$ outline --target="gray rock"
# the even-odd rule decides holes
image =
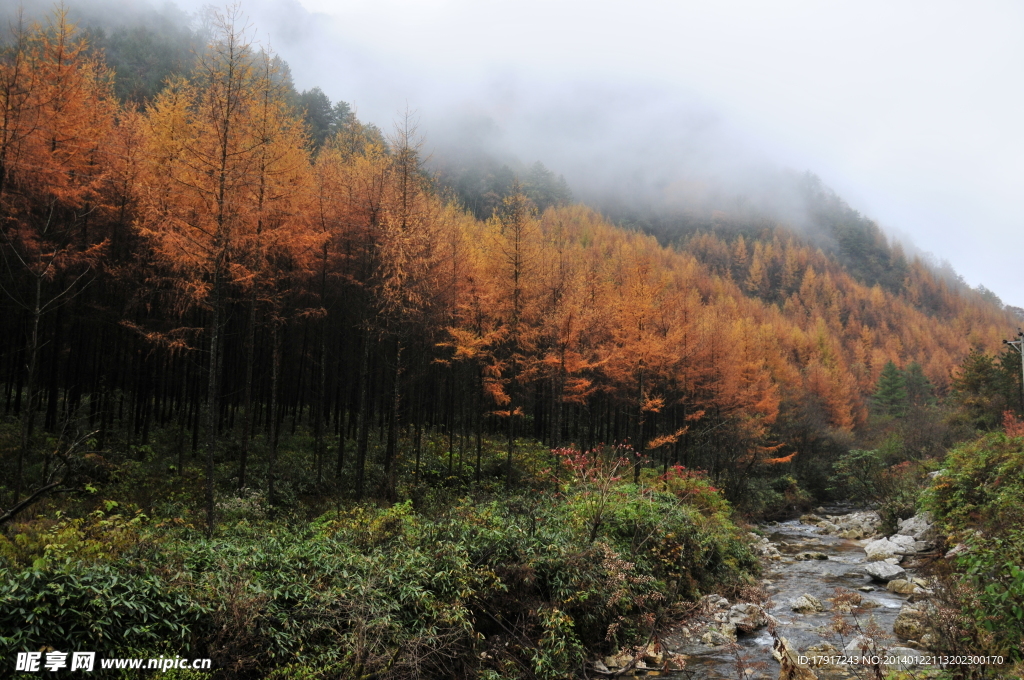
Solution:
[[[821,660],[820,657],[828,657],[841,655],[841,651],[832,644],[828,642],[824,642],[808,647],[802,655],[808,657],[808,665],[813,667],[818,665],[825,666],[831,665],[824,662],[828,660]]]
[[[754,604],[748,603],[741,603],[732,606],[729,611],[729,622],[735,625],[736,630],[740,632],[747,633],[751,632],[768,624],[767,618],[762,608]]]
[[[803,595],[791,601],[790,606],[793,611],[803,613],[822,612],[826,610],[819,599],[808,594]]]
[[[703,634],[701,638],[701,643],[705,645],[715,647],[729,644],[735,641],[716,630],[712,630]]]
[[[829,559],[827,554],[819,552],[802,552],[795,555],[793,559],[800,561],[823,560]]]
[[[888,592],[900,594],[909,595],[915,592],[919,589],[918,586],[913,583],[903,579],[893,579],[888,582],[886,588]]]
[[[909,595],[908,601],[913,603],[928,602],[934,595],[934,591],[923,588],[919,588]]]
[[[924,541],[933,540],[935,535],[932,516],[930,512],[925,511],[911,518],[899,521],[897,534],[909,536],[915,540]]]
[[[910,554],[916,552],[915,545],[918,541],[911,536],[901,534],[897,534],[888,538],[889,543],[893,545],[897,554]]]
[[[701,600],[702,604],[709,610],[717,610],[729,608],[729,601],[721,595],[712,593],[703,597]]]
[[[896,565],[892,565],[883,561],[869,563],[865,567],[865,572],[873,578],[880,581],[887,582],[899,578],[904,578],[906,575],[906,570]]]
[[[899,613],[893,625],[893,632],[899,637],[906,640],[915,641],[920,641],[925,634],[930,632],[926,623],[926,614],[923,605],[904,604]]]
[[[845,646],[843,651],[845,655],[852,656],[873,655],[876,648],[874,640],[865,635],[858,635]]]
[[[868,542],[864,547],[868,562],[884,560],[895,557],[898,554],[902,554],[900,547],[890,542],[888,539],[884,538]]]

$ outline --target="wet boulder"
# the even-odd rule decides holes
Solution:
[[[718,629],[711,629],[704,633],[700,639],[701,643],[707,646],[717,647],[730,644],[736,641],[734,636],[730,637]]]
[[[829,560],[828,555],[820,552],[800,552],[794,556],[795,561]]]
[[[888,582],[895,579],[904,578],[906,575],[906,570],[899,566],[882,561],[870,562],[865,566],[864,571],[873,578],[879,581]]]
[[[750,603],[741,603],[732,606],[729,611],[729,622],[735,625],[736,630],[743,633],[749,633],[768,624],[768,619],[763,609],[757,605]]]
[[[791,601],[790,608],[794,611],[801,613],[812,613],[825,611],[825,608],[819,599],[808,594],[803,595]]]

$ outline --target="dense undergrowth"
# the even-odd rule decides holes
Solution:
[[[1009,434],[994,431],[955,448],[947,456],[944,467],[923,499],[941,520],[950,545],[962,544],[960,554],[951,560],[951,569],[946,575],[946,604],[941,621],[947,644],[953,649],[970,650],[974,654],[1002,655],[1016,664],[1015,671],[1024,669],[1024,530],[1024,440],[1010,418]],[[968,675],[979,675],[985,669],[965,669]]]
[[[676,467],[661,475],[646,469],[635,484],[629,450],[609,447],[585,453],[567,449],[541,454],[524,446],[516,487],[506,491],[501,480],[485,476],[478,485],[456,468],[448,483],[407,488],[407,499],[390,506],[333,499],[333,507],[304,501],[302,479],[291,479],[287,499],[272,506],[261,492],[220,490],[217,531],[209,538],[200,519],[202,481],[198,466],[166,475],[167,461],[147,451],[109,466],[107,480],[82,494],[49,501],[29,516],[11,524],[0,541],[0,657],[10,659],[24,649],[93,650],[105,657],[177,655],[212,658],[221,678],[556,678],[573,676],[595,654],[647,643],[657,628],[702,593],[742,588],[758,568],[723,496],[704,475]],[[447,468],[442,447],[427,447],[421,470],[442,477]],[[501,469],[496,455],[490,455],[482,469]],[[166,677],[189,677],[188,672],[171,670]]]

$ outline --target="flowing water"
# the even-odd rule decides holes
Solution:
[[[850,540],[824,534],[819,528],[794,520],[762,527],[769,540],[776,545],[782,556],[781,560],[768,562],[762,578],[771,601],[766,610],[779,621],[776,633],[788,639],[794,649],[801,650],[828,640],[840,650],[857,634],[851,633],[842,638],[829,634],[829,627],[836,615],[827,599],[835,597],[837,588],[853,591],[878,605],[853,614],[845,614],[845,619],[866,629],[872,622],[890,637],[878,639],[883,648],[901,644],[892,634],[893,624],[906,596],[891,593],[864,573],[865,555],[863,548],[865,540]],[[695,680],[744,677],[749,679],[778,677],[779,665],[772,657],[773,638],[764,627],[750,635],[739,634],[737,647],[712,647],[676,634],[665,636],[662,641],[667,649],[687,655],[687,671],[670,676]],[[826,612],[802,614],[793,611],[789,603],[805,594],[818,598],[825,607]],[[793,556],[802,552],[819,552],[828,555],[828,560],[797,561]],[[868,593],[860,588],[872,588]]]

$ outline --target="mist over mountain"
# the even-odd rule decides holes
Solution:
[[[771,160],[769,152],[695,95],[655,79],[575,77],[539,74],[528,80],[515,71],[491,70],[475,83],[453,89],[450,82],[433,93],[426,83],[445,83],[442,75],[402,70],[402,62],[374,62],[365,45],[354,44],[326,57],[363,71],[354,89],[374,93],[368,130],[384,140],[399,119],[405,116],[438,187],[482,220],[492,216],[518,181],[538,210],[579,201],[597,209],[617,225],[655,235],[662,243],[682,247],[693,235],[712,230],[728,238],[754,238],[766,228],[783,229],[834,256],[858,281],[901,293],[908,259],[920,259],[953,288],[970,288],[950,263],[920,250],[904,233],[897,237],[849,205],[812,172],[786,168]],[[214,7],[96,0],[69,5],[69,15],[115,72],[115,91],[121,99],[145,106],[171,77],[189,73],[209,39]],[[299,83],[320,72],[313,52],[331,38],[330,23],[296,3],[255,2],[241,9],[247,34],[266,46],[278,47],[299,60]],[[290,64],[275,56],[292,105],[301,111],[316,147],[360,113],[347,101],[333,101],[318,84],[302,90]],[[382,88],[418,94],[417,107],[396,111],[388,120],[376,95]],[[8,32],[19,23],[44,20],[53,7],[38,0],[7,10]],[[999,296],[979,284],[980,298],[1002,306]],[[386,83],[365,89],[370,79]]]
[[[356,115],[387,133],[407,108],[413,112],[431,166],[481,216],[490,210],[512,174],[524,177],[536,163],[566,182],[540,203],[563,200],[566,188],[574,199],[598,208],[618,223],[651,231],[667,242],[716,222],[711,215],[727,215],[729,220],[769,219],[793,229],[825,248],[838,246],[831,226],[820,223],[821,210],[808,205],[805,173],[820,174],[815,166],[791,164],[800,157],[786,155],[740,125],[738,116],[724,114],[703,94],[670,81],[654,68],[646,78],[624,71],[596,75],[578,62],[569,72],[558,68],[525,70],[482,62],[460,62],[447,53],[411,63],[404,48],[389,54],[374,47],[373,38],[387,33],[371,23],[368,10],[353,5],[343,26],[337,17],[310,12],[298,3],[250,2],[241,8],[251,19],[253,35],[288,60],[298,92],[320,87],[333,101],[343,100]],[[203,35],[206,9],[198,4],[151,6],[144,3],[95,2],[70,6],[83,25],[102,28],[107,56],[115,64],[144,32],[158,55],[151,64],[122,63],[118,90],[139,98],[152,93],[165,74],[188,67],[191,41],[188,34]],[[897,239],[906,253],[936,260],[922,251],[932,250],[898,223],[879,225],[889,240]],[[41,16],[50,6],[40,1],[26,5],[26,14]],[[407,19],[396,17],[393,33],[408,31]],[[140,83],[137,74],[146,69],[152,82]],[[435,63],[449,64],[449,71],[438,71]],[[935,265],[948,274],[951,267],[943,262]],[[864,197],[853,195],[854,210]]]

